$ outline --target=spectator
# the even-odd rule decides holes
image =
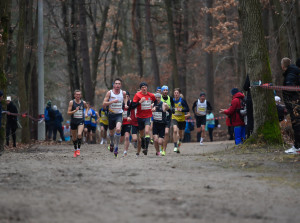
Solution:
[[[7,96],[6,102],[7,106],[7,115],[6,132],[6,145],[9,146],[9,138],[11,134],[13,141],[13,147],[16,147],[16,131],[18,126],[17,123],[17,115],[18,111],[16,107],[12,101],[10,96]]]
[[[50,99],[47,103],[47,105],[45,109],[44,116],[45,114],[46,131],[46,140],[51,140],[54,127],[55,123],[55,113],[53,109],[51,107],[51,102]]]
[[[227,116],[226,119],[226,124],[228,128],[229,140],[234,140],[234,126],[232,126],[229,116]]]
[[[63,118],[62,115],[57,108],[56,104],[55,106],[54,104],[53,109],[55,114],[55,118],[53,132],[53,140],[56,141],[57,130],[60,134],[61,140],[64,141],[65,141],[65,139],[62,127]]]
[[[253,106],[251,92],[251,87],[250,82],[249,75],[247,75],[243,88],[247,93],[246,96],[246,105],[247,111],[245,119],[247,120],[246,129],[246,134],[247,138],[249,138],[253,131],[254,125],[253,110]]]
[[[233,88],[231,91],[232,97],[231,106],[227,109],[221,109],[220,112],[226,114],[230,119],[230,123],[233,127],[234,125],[235,144],[237,145],[243,143],[243,141],[245,138],[245,124],[243,120],[243,117],[241,117],[240,111],[242,107],[241,108],[243,97],[244,99],[244,94],[241,93],[237,88]]]
[[[296,91],[289,91],[283,90],[282,92],[283,96],[283,100],[285,104],[287,111],[290,115],[293,131],[294,129],[294,145],[289,149],[285,151],[285,153],[290,154],[300,154],[300,92]],[[281,66],[284,73],[283,72],[284,80],[283,85],[286,86],[299,86],[300,84],[300,77],[299,79],[300,72],[300,68],[295,65],[291,64],[291,60],[288,58],[283,58],[281,61]],[[300,66],[300,62],[298,58],[297,63],[297,65]]]
[[[64,135],[65,139],[65,141],[70,141],[71,140],[70,137],[71,136],[70,132],[71,130],[70,125],[70,121],[66,121],[66,125],[63,126]]]
[[[0,89],[0,129],[2,125],[2,105],[3,93]]]
[[[205,130],[209,132],[210,141],[212,142],[213,140],[213,131],[215,126],[214,113],[213,115],[212,110],[208,109],[207,111],[206,118],[206,124],[205,128],[206,126]]]
[[[190,116],[186,121],[186,125],[184,133],[184,137],[183,142],[191,142],[191,131],[195,130],[194,129],[194,124],[195,126],[194,121]]]
[[[278,96],[275,96],[275,101],[278,114],[279,122],[283,121],[285,118],[285,112],[286,114],[285,108],[284,106],[280,104],[281,100],[282,99]]]

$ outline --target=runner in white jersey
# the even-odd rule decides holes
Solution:
[[[126,91],[122,91],[121,89],[122,81],[120,78],[116,78],[113,85],[113,89],[107,92],[103,102],[103,107],[108,107],[109,113],[108,111],[109,128],[110,144],[109,148],[111,152],[114,152],[115,157],[117,157],[118,151],[118,147],[120,142],[121,132],[122,122],[123,106],[123,102],[125,103],[125,107],[128,108],[127,105]]]
[[[197,142],[200,142],[200,145],[203,145],[203,141],[205,136],[205,132],[206,118],[207,110],[212,110],[212,108],[210,104],[206,99],[206,95],[203,91],[202,93],[201,91],[199,99],[194,102],[192,109],[194,113],[196,121],[197,131]]]

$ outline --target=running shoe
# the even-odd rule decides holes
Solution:
[[[138,158],[139,157],[139,153],[136,153],[136,157]]]
[[[75,150],[74,153],[73,157],[76,158],[77,156],[77,150]]]
[[[160,152],[156,152],[156,156],[160,156],[162,154]]]
[[[176,152],[177,152],[178,148],[176,146],[173,151]]]
[[[153,139],[150,139],[150,144],[154,145],[152,144],[154,143]]]
[[[76,150],[76,155],[79,156],[80,156],[80,150]]]
[[[105,143],[104,142],[103,138],[100,143],[101,144]]]
[[[200,144],[201,146],[204,145],[203,142],[200,141]]]
[[[182,142],[180,141],[178,141],[178,148],[181,146]]]
[[[178,153],[180,153],[180,149],[178,147],[177,152]]]
[[[294,147],[289,148],[291,149],[285,150],[286,155],[287,154],[299,154],[300,150],[300,148],[298,148],[298,149],[293,146]]]
[[[115,157],[119,156],[118,155],[118,147],[115,147],[114,152]]]
[[[127,151],[124,151],[123,154],[124,157],[127,156]]]
[[[114,144],[110,144],[109,148],[110,146],[110,152],[113,152],[114,148]]]
[[[144,155],[147,155],[148,150],[147,149],[143,149],[143,151],[142,151]]]
[[[167,155],[166,154],[166,151],[162,151],[161,154],[163,156]]]

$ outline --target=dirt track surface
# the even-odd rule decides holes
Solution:
[[[300,189],[299,160],[293,161],[294,157],[286,162],[280,162],[280,157],[275,154],[264,154],[257,156],[250,154],[237,154],[227,148],[232,147],[232,142],[214,142],[201,146],[195,143],[183,144],[180,155],[172,152],[172,147],[170,143],[166,157],[156,157],[153,146],[150,146],[150,155],[136,158],[134,149],[131,145],[128,156],[115,158],[103,145],[84,145],[80,157],[72,158],[73,152],[71,145],[55,145],[47,146],[35,145],[28,149],[20,151],[6,151],[0,158],[0,222],[30,222],[35,223],[76,222],[133,222],[154,223],[221,222],[300,222]],[[220,153],[208,154],[215,151],[224,151]],[[273,155],[275,159],[264,159]]]

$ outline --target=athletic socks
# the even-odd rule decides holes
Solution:
[[[174,147],[177,147],[177,142],[174,142]]]
[[[201,134],[201,132],[197,132],[197,142],[200,142]]]
[[[201,137],[200,142],[201,143],[203,143],[204,138]]]
[[[75,140],[74,142],[73,140],[74,149],[77,150],[77,140]]]
[[[80,138],[77,139],[78,143],[78,149],[80,150],[82,139],[81,138],[79,139]]]
[[[115,133],[115,135],[114,135],[116,147],[118,147],[120,142],[121,134],[122,133]]]
[[[140,137],[141,139],[141,148],[144,149],[145,149],[145,138],[144,137]]]
[[[110,136],[112,135],[109,135],[110,139],[110,144],[113,144],[114,142],[114,135]]]
[[[145,148],[148,149],[148,146],[150,142],[150,135],[146,135],[145,138]]]

